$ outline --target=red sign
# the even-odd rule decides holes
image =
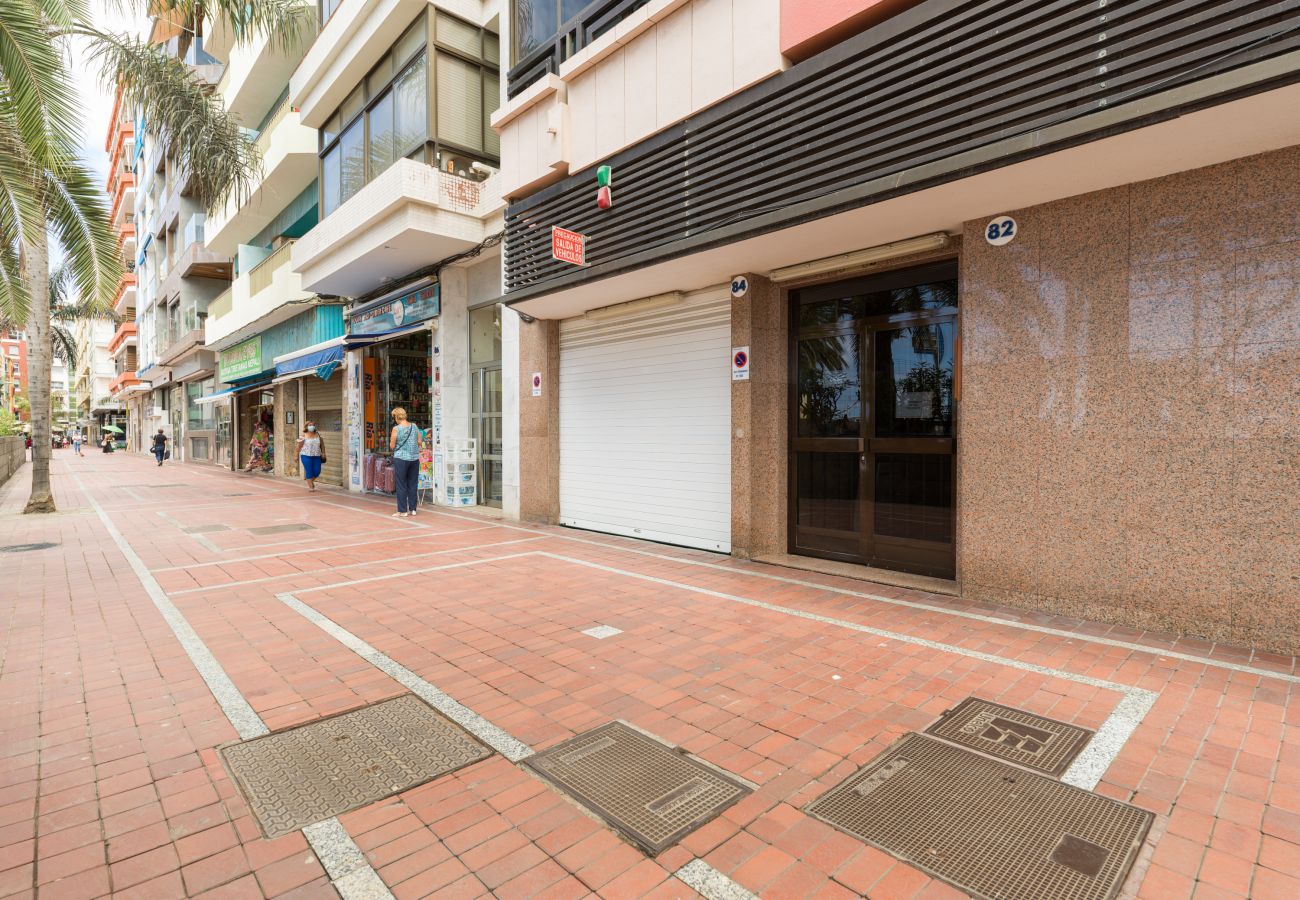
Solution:
[[[585,264],[585,235],[556,226],[552,227],[552,256],[557,260],[581,266]]]

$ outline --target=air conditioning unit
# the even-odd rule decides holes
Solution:
[[[159,406],[149,406],[146,411],[146,416],[149,418],[166,418],[166,410]]]

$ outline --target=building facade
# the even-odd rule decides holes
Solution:
[[[360,2],[324,6],[321,30],[288,79],[287,99],[300,125],[311,131],[310,161],[318,219],[288,249],[288,266],[306,292],[347,301],[342,333],[274,359],[276,381],[299,387],[303,413],[327,423],[326,445],[339,447],[340,478],[349,490],[392,493],[393,477],[388,438],[392,409],[399,406],[431,435],[423,450],[420,485],[425,495],[453,505],[503,505],[504,403],[500,300],[500,241],[504,223],[498,177],[501,149],[488,120],[501,98],[498,3],[475,0]]]
[[[1293,652],[1300,624],[1300,467],[1295,365],[1300,356],[1300,121],[1300,46],[1287,4],[1204,3],[1181,25],[1122,6],[1060,0],[1022,8],[978,3],[778,0],[633,0],[585,4],[516,2],[502,18],[502,45],[510,48],[505,103],[496,114],[506,209],[505,334],[515,348],[519,451],[503,475],[525,517],[958,594],[968,599]]]
[[[30,420],[28,408],[18,402],[28,396],[28,379],[27,346],[24,333],[17,330],[0,330],[0,407],[8,412],[20,421],[26,422]]]
[[[205,323],[210,305],[228,289],[232,273],[231,256],[209,250],[206,240],[207,209],[192,194],[189,175],[163,140],[148,127],[147,111],[139,111],[134,144],[134,225],[139,233],[135,257],[135,322],[136,376],[141,383],[131,412],[132,449],[146,450],[150,436],[160,429],[167,435],[172,456],[176,461],[211,463],[215,455],[202,412],[195,413],[193,399],[211,390],[217,367],[216,354],[205,345]],[[215,86],[223,73],[223,65],[205,49],[204,27],[181,26],[165,16],[154,18],[149,40],[169,55],[183,61],[197,78]],[[124,334],[113,347],[128,358],[120,365],[128,365],[131,335]]]
[[[120,429],[112,432],[115,443],[125,432],[125,402],[114,397],[111,389],[117,377],[116,362],[110,350],[119,327],[107,319],[76,321],[73,330],[77,352],[75,371],[71,374],[70,390],[66,396],[69,409],[69,422],[77,427],[88,442],[97,445],[102,439],[106,428]],[[55,359],[56,367],[63,361]]]

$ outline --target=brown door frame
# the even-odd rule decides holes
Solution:
[[[951,541],[946,545],[911,538],[888,538],[887,544],[939,551],[949,556],[954,578],[956,563],[956,443],[960,330],[959,306],[917,312],[864,316],[847,325],[839,324],[800,330],[798,312],[807,293],[827,295],[819,299],[854,296],[858,286],[879,290],[958,278],[955,258],[870,275],[806,286],[788,292],[788,402],[789,439],[787,450],[787,548],[789,553],[869,565],[879,565],[875,527],[875,452],[940,453],[948,455],[953,489]],[[952,323],[954,367],[952,435],[946,438],[874,438],[876,422],[876,334],[914,325]],[[800,339],[854,334],[859,344],[860,425],[858,438],[799,438],[798,433],[799,362],[798,353]],[[850,452],[854,446],[858,457],[858,553],[849,553],[798,546],[798,452]]]

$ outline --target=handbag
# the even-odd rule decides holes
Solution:
[[[165,450],[163,456],[163,460],[169,460],[172,454],[170,450]]]

